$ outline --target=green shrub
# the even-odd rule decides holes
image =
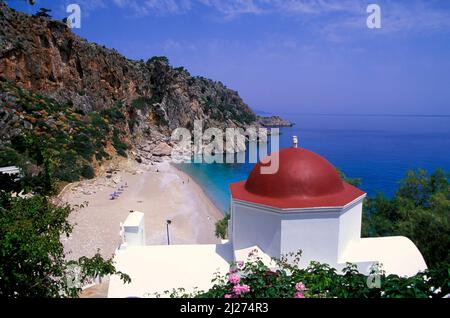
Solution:
[[[46,197],[39,195],[29,198],[13,198],[10,194],[0,191],[0,271],[1,275],[0,298],[73,297],[78,297],[81,290],[81,285],[74,285],[69,275],[74,266],[80,269],[80,283],[85,284],[91,279],[100,275],[104,276],[116,274],[126,283],[131,281],[128,275],[115,270],[111,259],[105,261],[98,253],[92,258],[83,257],[74,261],[67,260],[60,238],[69,236],[73,228],[67,219],[73,208],[67,205],[55,205]]]
[[[115,124],[124,123],[125,119],[124,111],[122,102],[118,101],[119,102],[116,102],[114,106],[109,109],[104,109],[100,111],[100,113],[101,117],[106,118],[109,120],[110,124]]]
[[[424,170],[420,169],[416,171],[408,171],[405,178],[400,183],[400,187],[393,198],[388,198],[381,194],[366,199],[363,211],[363,236],[382,236],[397,235],[409,237],[417,246],[421,252],[429,268],[438,267],[442,263],[450,263],[450,220],[450,185],[449,174],[439,169],[430,174]]]
[[[119,148],[117,151],[117,154],[121,156],[126,158],[127,156],[127,154],[124,149]]]
[[[228,234],[228,222],[230,219],[230,214],[226,214],[225,217],[215,223],[215,236],[218,238],[222,239],[226,239]]]
[[[92,166],[88,164],[86,164],[82,166],[81,171],[81,175],[82,177],[87,179],[91,179],[95,177],[95,172]]]
[[[136,109],[140,109],[141,110],[152,105],[152,99],[146,96],[142,96],[134,99],[131,103],[131,107]]]
[[[120,140],[119,130],[116,128],[114,128],[113,137],[113,145],[117,152],[120,156],[127,157],[126,150],[128,149],[128,145]]]
[[[4,146],[0,146],[0,165],[1,167],[6,166],[18,165],[18,164],[20,160],[20,156],[16,150],[9,147]]]
[[[96,128],[95,131],[99,133],[97,134],[101,134],[109,131],[109,127],[100,114],[99,114],[95,112],[90,114],[91,120],[92,125]],[[97,136],[100,137],[100,136],[101,135]]]
[[[169,61],[167,57],[163,56],[154,56],[148,60],[147,63],[150,64],[158,61],[166,64],[169,65]]]
[[[207,291],[200,291],[190,295],[175,293],[171,296],[192,296],[202,298],[351,298],[440,298],[450,293],[450,283],[449,264],[437,269],[427,270],[409,278],[401,277],[394,275],[385,275],[381,266],[374,266],[369,277],[357,271],[356,265],[348,263],[346,267],[340,272],[326,264],[311,262],[309,266],[303,269],[298,266],[301,256],[301,251],[284,256],[280,259],[273,259],[277,269],[271,269],[266,266],[258,255],[258,250],[254,250],[249,255],[247,260],[230,263],[230,272],[224,275],[218,274],[213,278],[214,285]],[[378,281],[379,285],[372,283]]]

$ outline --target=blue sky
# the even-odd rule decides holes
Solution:
[[[8,0],[11,7],[33,14],[39,7],[51,8],[53,17],[60,19],[67,15],[65,8],[68,3],[78,3],[81,8],[81,29],[74,29],[76,33],[87,39],[117,50],[129,58],[146,60],[153,55],[166,55],[174,66],[185,66],[193,75],[201,75],[217,80],[236,90],[253,109],[276,112],[303,113],[427,114],[450,114],[450,1],[444,0],[363,1],[351,0],[80,0],[37,0],[35,6],[28,6],[24,0]],[[370,2],[381,6],[381,29],[368,29],[366,25],[367,14],[366,9]]]

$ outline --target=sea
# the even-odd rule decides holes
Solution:
[[[450,115],[419,115],[315,114],[277,114],[296,124],[292,127],[280,128],[279,142],[281,148],[292,147],[292,135],[298,136],[299,146],[315,152],[324,157],[351,178],[360,178],[362,182],[360,188],[370,196],[374,196],[378,192],[382,192],[389,197],[394,195],[401,180],[408,170],[421,168],[431,172],[440,167],[450,173]],[[230,204],[230,195],[228,185],[233,182],[245,180],[255,164],[247,163],[185,163],[176,165],[182,170],[189,174],[203,189],[206,194],[222,213],[228,213]]]

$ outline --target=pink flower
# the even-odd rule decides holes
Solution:
[[[236,263],[238,268],[242,269],[244,266],[244,262],[243,261],[239,261]]]
[[[304,291],[305,289],[305,285],[301,282],[300,282],[295,285],[295,289],[300,292]]]
[[[297,292],[294,294],[294,298],[305,298],[304,294],[301,292]]]
[[[240,279],[239,275],[238,275],[234,273],[233,273],[231,274],[230,274],[228,279],[230,283],[234,285],[239,284],[240,280]]]
[[[230,275],[231,274],[236,273],[237,269],[236,271],[236,268],[231,267],[229,270]]]
[[[250,292],[250,287],[247,285],[240,285],[238,284],[233,287],[233,292],[237,295],[241,295],[241,294]]]
[[[229,294],[225,294],[225,296],[223,297],[228,298],[233,298],[233,295]]]

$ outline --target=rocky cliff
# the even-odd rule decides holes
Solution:
[[[129,131],[134,137],[149,129],[157,129],[164,133],[179,126],[191,128],[195,119],[203,119],[206,126],[222,127],[239,127],[254,122],[255,116],[251,109],[243,102],[238,93],[227,88],[221,83],[199,77],[193,77],[183,68],[172,68],[165,57],[153,57],[146,62],[129,60],[115,51],[87,41],[74,34],[64,23],[43,17],[36,17],[14,11],[0,0],[0,74],[20,87],[34,91],[63,103],[70,101],[75,108],[85,113],[112,108],[118,101],[129,107],[137,100],[141,108],[126,116],[134,117],[136,125]]]

